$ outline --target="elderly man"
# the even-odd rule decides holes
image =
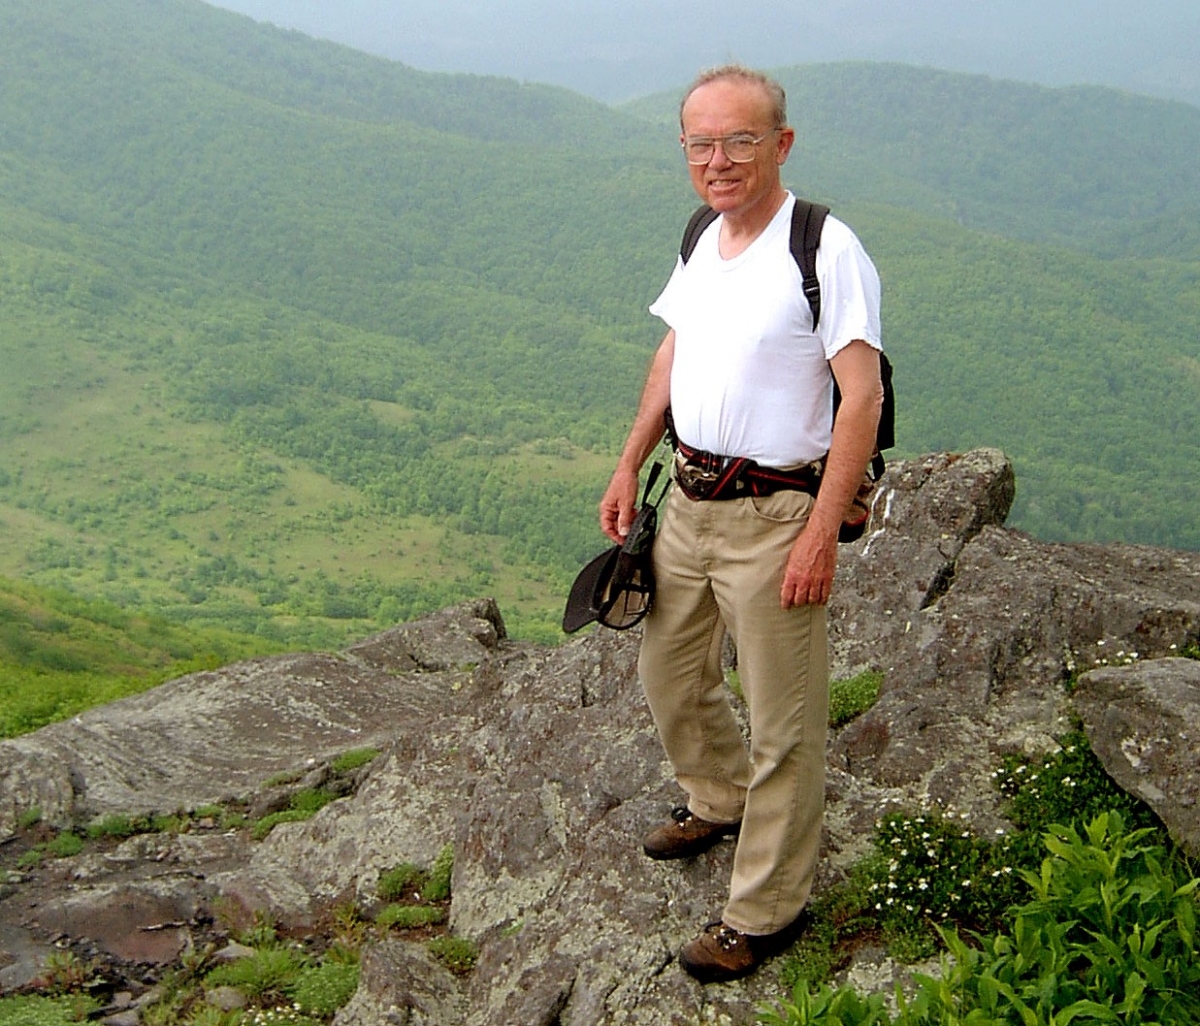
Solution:
[[[677,485],[670,493],[653,554],[658,595],[645,625],[638,670],[664,747],[688,804],[643,840],[646,853],[657,860],[693,856],[737,834],[730,890],[722,916],[679,951],[682,966],[703,982],[745,976],[795,935],[810,894],[819,847],[823,809],[828,677],[825,606],[834,580],[839,529],[872,457],[883,392],[880,377],[879,281],[873,265],[850,228],[831,216],[825,221],[816,263],[823,309],[817,329],[789,243],[794,196],[783,186],[780,173],[796,138],[787,123],[784,91],[774,80],[738,65],[703,73],[681,103],[681,143],[695,192],[718,214],[650,308],[669,328],[653,359],[630,434],[599,508],[602,530],[621,542],[633,518],[640,469],[672,423]],[[749,752],[723,690],[722,643],[726,629],[733,639],[751,726]],[[711,478],[740,457],[778,480],[773,488],[686,489],[688,480]],[[835,421],[831,399],[835,379],[842,396]]]

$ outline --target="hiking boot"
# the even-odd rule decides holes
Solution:
[[[679,953],[680,964],[691,975],[702,983],[729,981],[748,975],[754,971],[768,958],[781,952],[797,938],[806,920],[806,914],[802,913],[793,923],[778,932],[767,935],[753,935],[742,933],[718,921],[709,925],[700,936],[683,946]]]
[[[736,835],[740,828],[740,822],[723,824],[710,822],[695,816],[685,807],[678,807],[672,810],[671,821],[657,828],[644,838],[644,851],[651,859],[664,860],[684,858],[702,853],[712,847],[724,837]]]

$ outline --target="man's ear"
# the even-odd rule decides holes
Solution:
[[[795,142],[795,131],[790,127],[784,127],[778,131],[777,154],[777,163],[781,166],[785,163]]]

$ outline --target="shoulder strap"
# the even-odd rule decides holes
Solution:
[[[680,257],[685,264],[689,259],[700,237],[704,231],[717,218],[718,213],[707,205],[702,205],[692,215],[685,230],[680,247]]]
[[[811,203],[796,196],[793,212],[790,242],[791,252],[801,271],[803,291],[810,305],[814,331],[819,323],[821,308],[820,287],[816,271],[816,256],[825,219],[831,209],[823,204]]]

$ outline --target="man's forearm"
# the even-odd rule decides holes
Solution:
[[[830,450],[822,476],[820,489],[810,519],[810,524],[820,529],[836,531],[840,526],[853,499],[857,493],[875,450],[875,443],[882,403],[881,398],[870,397],[849,407],[844,399],[835,422]]]
[[[837,531],[860,485],[874,452],[883,399],[878,353],[864,342],[856,340],[834,358],[833,366],[843,396],[834,421],[830,448],[817,499],[809,523],[818,530]]]
[[[632,471],[635,476],[662,439],[665,428],[665,415],[670,399],[670,378],[673,355],[674,332],[668,334],[658,349],[652,362],[634,420],[617,466],[619,471]]]

